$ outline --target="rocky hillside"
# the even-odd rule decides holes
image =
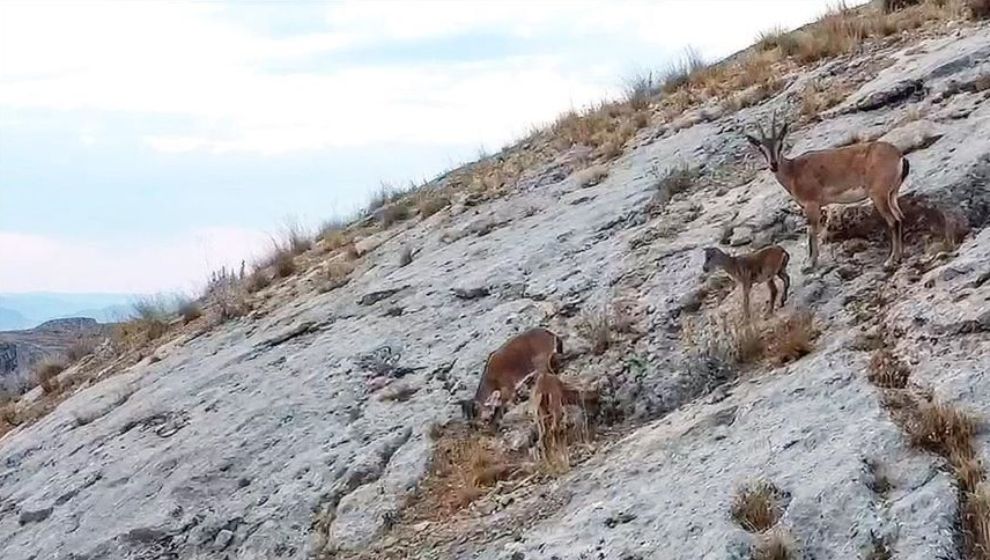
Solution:
[[[990,88],[990,25],[957,20],[936,22],[820,61],[774,67],[773,84],[748,101],[695,98],[674,114],[663,96],[615,154],[575,142],[562,148],[539,136],[434,182],[451,204],[390,220],[387,205],[340,251],[327,239],[298,258],[299,271],[253,293],[250,313],[218,323],[199,318],[131,354],[129,362],[88,370],[85,362],[62,375],[89,375],[56,402],[38,388],[16,404],[15,416],[44,401],[52,405],[0,438],[0,547],[4,559],[312,558],[659,559],[810,558],[984,559],[979,523],[990,524],[990,494],[983,465],[990,461],[990,433],[980,426],[990,415]],[[900,194],[907,217],[905,262],[893,273],[882,269],[889,243],[882,223],[868,204],[830,210],[820,268],[806,271],[805,219],[740,133],[775,114],[792,122],[788,154],[880,138],[906,151],[911,173]],[[603,411],[554,469],[532,459],[524,405],[508,413],[503,433],[471,433],[460,421],[457,400],[472,395],[487,355],[508,337],[537,324],[562,334],[567,357],[563,372],[599,388]],[[792,293],[784,309],[749,331],[738,320],[740,298],[723,275],[701,273],[704,246],[746,252],[774,242],[791,252]],[[510,180],[457,187],[458,177],[520,162]],[[766,303],[765,287],[757,286],[754,309]]]
[[[47,356],[64,354],[74,344],[105,335],[105,326],[99,324],[94,319],[84,318],[68,318],[48,321],[31,329],[15,331],[0,331],[0,392],[5,391],[12,393],[19,392],[20,387],[30,385],[27,379],[34,365]]]

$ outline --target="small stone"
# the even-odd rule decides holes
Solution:
[[[729,239],[729,246],[736,247],[751,243],[753,239],[753,232],[751,228],[744,226],[733,228],[731,236]]]
[[[227,529],[223,529],[218,532],[214,541],[214,546],[216,550],[222,550],[228,547],[233,539],[234,536],[233,532]]]

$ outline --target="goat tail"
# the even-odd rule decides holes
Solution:
[[[901,166],[900,181],[903,182],[909,173],[910,165],[909,161],[906,157],[902,156],[901,159]]]

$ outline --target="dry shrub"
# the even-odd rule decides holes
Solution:
[[[434,192],[425,192],[416,197],[416,208],[422,218],[426,218],[435,214],[450,205],[450,199],[448,196]]]
[[[780,529],[776,529],[758,536],[754,545],[752,552],[752,560],[791,560],[796,558],[796,546],[792,537],[786,530]]]
[[[74,363],[91,354],[100,342],[100,337],[90,336],[74,341],[65,351],[66,356],[69,361]]]
[[[433,456],[427,475],[420,487],[417,498],[410,501],[412,518],[423,517],[435,519],[443,519],[467,506],[490,490],[498,482],[516,477],[523,472],[519,457],[513,457],[504,449],[500,438],[490,436],[456,424],[452,424],[440,429],[440,435],[435,440]]]
[[[783,512],[780,500],[782,493],[776,486],[767,481],[757,480],[741,486],[734,497],[730,509],[730,513],[733,519],[744,529],[753,533],[758,533],[766,531],[775,525],[779,520]]]
[[[325,221],[321,226],[319,232],[319,237],[322,241],[323,248],[327,251],[334,251],[346,245],[351,240],[352,235],[348,230],[350,220],[338,217]]]
[[[623,325],[628,324],[628,320],[614,305],[606,304],[599,308],[582,312],[576,327],[578,334],[588,342],[592,353],[596,355],[601,355],[612,345],[614,332],[619,332]]]
[[[169,316],[169,305],[162,297],[153,296],[139,299],[132,304],[132,318],[128,323],[137,331],[142,332],[146,341],[154,340],[162,336],[168,330]]]
[[[661,89],[660,76],[651,71],[645,72],[637,72],[628,77],[624,81],[624,91],[623,96],[626,103],[635,110],[639,111],[648,108],[651,100],[655,96],[659,93]]]
[[[813,314],[807,310],[798,310],[775,322],[768,333],[768,338],[765,345],[765,356],[772,364],[779,365],[794,361],[812,352],[814,348],[814,341],[818,334],[818,330],[815,326]]]
[[[299,255],[309,250],[313,246],[312,237],[296,220],[287,220],[284,227],[284,238],[283,247],[293,255]]]
[[[976,432],[978,424],[976,419],[968,413],[958,409],[949,404],[937,402],[918,402],[916,412],[910,415],[905,426],[912,444],[948,458],[953,463],[958,464],[963,460],[973,457],[975,453],[972,439]]]
[[[658,84],[663,92],[671,92],[687,84],[692,77],[697,77],[697,75],[706,69],[708,65],[701,56],[700,52],[692,47],[687,47],[680,57],[663,69],[658,77]]]
[[[827,85],[817,79],[805,87],[801,94],[800,114],[804,117],[810,119],[814,119],[818,117],[821,112],[836,105],[846,97],[846,93],[843,88],[836,87],[835,85]]]
[[[321,287],[321,291],[326,292],[339,288],[347,284],[350,280],[350,276],[354,269],[353,265],[347,262],[333,262],[328,265],[323,276],[325,281]]]
[[[67,362],[61,357],[45,357],[33,368],[35,378],[45,394],[54,394],[58,392],[60,387],[58,375],[65,370],[68,366]]]
[[[965,494],[961,513],[964,540],[968,554],[968,558],[983,560],[990,558],[990,483],[982,482],[972,491]]]
[[[662,169],[654,163],[647,172],[653,177],[653,188],[668,198],[685,191],[691,187],[700,175],[698,170],[684,163],[681,163],[666,169]]]
[[[177,302],[177,311],[185,325],[201,317],[203,312],[200,302],[190,298],[180,298]]]
[[[378,219],[383,228],[388,228],[395,224],[408,218],[410,215],[409,207],[401,201],[386,205],[378,210]]]
[[[0,402],[0,436],[12,427],[19,425],[20,421],[17,408],[17,400],[4,397]]]
[[[871,358],[868,373],[868,380],[876,386],[887,389],[900,389],[905,387],[910,376],[910,372],[906,365],[888,348],[884,347],[875,351]]]
[[[373,192],[365,211],[366,216],[372,214],[377,210],[383,207],[387,204],[395,201],[402,197],[403,193],[401,190],[396,188],[386,181],[381,181],[377,190]]]
[[[250,293],[255,293],[269,286],[273,279],[265,267],[260,266],[255,268],[251,274],[246,279],[244,288]]]
[[[271,265],[274,270],[276,277],[281,278],[285,278],[291,276],[297,271],[297,267],[294,255],[291,251],[279,250],[273,256],[273,260],[271,261]]]
[[[728,352],[732,361],[739,364],[745,364],[754,363],[764,356],[765,349],[764,343],[754,325],[737,316],[733,319],[723,315],[718,323],[721,329],[721,335],[727,343]]]
[[[578,172],[575,176],[575,182],[579,187],[584,188],[595,186],[599,184],[608,174],[608,168],[603,165],[595,165]]]
[[[362,253],[355,242],[351,241],[345,246],[344,251],[345,256],[350,260],[355,260],[359,259],[362,255]]]

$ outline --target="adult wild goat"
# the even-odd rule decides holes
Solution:
[[[750,321],[750,291],[754,283],[766,282],[770,293],[767,316],[772,314],[778,293],[774,278],[779,277],[784,284],[780,303],[782,307],[786,302],[791,279],[786,270],[790,257],[786,250],[778,246],[770,246],[746,255],[731,256],[716,248],[706,248],[704,252],[705,260],[703,264],[703,271],[708,274],[718,268],[725,270],[742,288],[744,318]]]
[[[890,270],[902,259],[903,215],[898,203],[898,191],[910,169],[908,161],[897,147],[886,142],[872,141],[839,148],[810,151],[790,159],[783,156],[784,139],[788,131],[788,124],[784,123],[778,130],[775,113],[768,134],[758,124],[758,138],[745,133],[746,139],[760,151],[777,180],[802,208],[808,222],[809,268],[814,269],[818,261],[822,208],[829,204],[854,204],[869,198],[887,225],[891,239],[891,249],[884,266]]]
[[[465,418],[471,421],[475,420],[484,407],[491,405],[490,400],[497,400],[492,411],[497,415],[503,403],[509,403],[514,400],[519,386],[535,373],[556,368],[560,356],[563,352],[562,341],[558,335],[544,328],[532,328],[512,337],[488,356],[484,371],[473,399],[461,401],[460,405]]]

